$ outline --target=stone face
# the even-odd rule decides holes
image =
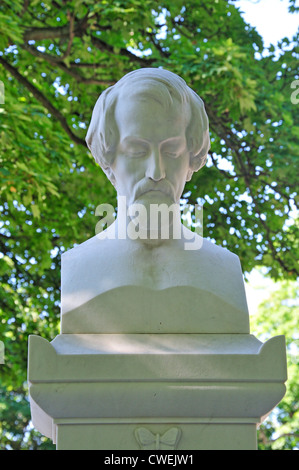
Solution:
[[[117,189],[118,197],[117,220],[102,233],[65,253],[62,258],[61,315],[61,333],[51,343],[37,336],[30,336],[28,376],[30,401],[33,425],[57,444],[57,449],[150,450],[244,450],[256,448],[256,427],[279,402],[285,393],[286,369],[285,340],[279,335],[264,344],[250,334],[248,310],[240,261],[236,255],[210,242],[183,226],[178,215],[178,205],[186,183],[205,163],[210,144],[207,118],[202,100],[176,75],[161,69],[141,69],[128,75],[103,93],[96,104],[87,136],[87,143],[95,158]],[[161,207],[160,218],[153,221],[151,208]]]
[[[100,96],[94,108],[86,139],[87,144],[95,159],[106,173],[108,177],[121,193],[125,192],[124,185],[131,188],[127,195],[138,197],[140,180],[148,184],[147,178],[151,180],[151,184],[166,179],[168,188],[172,179],[190,180],[194,171],[198,171],[206,162],[207,156],[210,146],[209,125],[203,102],[195,92],[189,88],[181,78],[167,70],[143,68],[132,72],[123,77],[116,85],[105,90]],[[129,159],[130,171],[126,172],[127,177],[123,179],[123,172],[121,172],[121,181],[117,181],[118,166],[120,162],[116,160],[120,157],[123,163]],[[185,162],[186,152],[189,156],[189,168],[180,161],[175,166],[175,173],[170,163],[165,162],[167,158],[177,159],[178,157]],[[170,171],[171,178],[166,173],[166,168]],[[143,168],[138,179],[134,178]],[[176,199],[181,196],[175,192]],[[148,163],[144,165],[144,156]],[[126,160],[122,159],[124,155]]]

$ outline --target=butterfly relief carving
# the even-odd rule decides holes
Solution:
[[[175,450],[181,436],[181,430],[175,427],[171,428],[162,435],[158,434],[160,433],[155,434],[143,427],[135,429],[135,436],[137,441],[139,445],[142,450]]]

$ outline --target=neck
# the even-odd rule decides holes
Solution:
[[[178,207],[173,207],[171,211],[164,207],[165,213],[163,211],[153,215],[152,213],[148,216],[144,207],[138,205],[138,210],[133,213],[128,211],[118,210],[118,215],[116,221],[116,238],[123,239],[127,239],[138,242],[145,245],[155,247],[164,244],[169,244],[182,238],[182,226],[180,218],[180,214],[179,205],[175,205]]]

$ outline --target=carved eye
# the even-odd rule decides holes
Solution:
[[[128,153],[129,156],[134,158],[138,158],[146,156],[146,151],[144,150],[132,150],[128,151]]]
[[[185,152],[186,148],[186,142],[184,138],[180,137],[176,137],[168,139],[162,143],[161,150],[162,154],[167,158],[175,159],[178,158]]]
[[[134,142],[127,145],[125,146],[124,151],[126,155],[130,157],[135,158],[145,157],[147,154],[148,149],[147,148],[146,146],[139,142]]]
[[[163,155],[167,156],[165,157],[173,158],[177,158],[179,156],[178,152],[169,150],[164,150],[163,153]]]

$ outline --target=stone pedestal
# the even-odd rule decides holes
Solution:
[[[282,336],[275,337],[263,344],[251,334],[60,334],[51,343],[37,336],[31,336],[29,343],[29,370],[30,400],[33,424],[43,434],[51,438],[57,445],[57,449],[136,450],[140,449],[173,450],[235,450],[256,449],[256,428],[283,397],[285,392],[286,370],[285,342]]]
[[[210,146],[208,119],[202,101],[180,77],[165,69],[143,68],[131,72],[101,94],[95,106],[86,138],[88,147],[116,189],[118,198],[117,219],[102,233],[62,254],[61,295],[61,334],[50,343],[38,337],[30,337],[29,352],[29,388],[33,425],[57,444],[58,449],[149,450],[256,449],[256,427],[278,403],[285,393],[286,361],[284,337],[276,337],[263,344],[250,334],[248,310],[240,261],[238,256],[191,231],[182,224],[179,215],[180,203],[186,182],[205,164]],[[144,216],[135,218],[141,208]],[[203,225],[196,217],[195,227]],[[102,213],[109,212],[105,203]]]

